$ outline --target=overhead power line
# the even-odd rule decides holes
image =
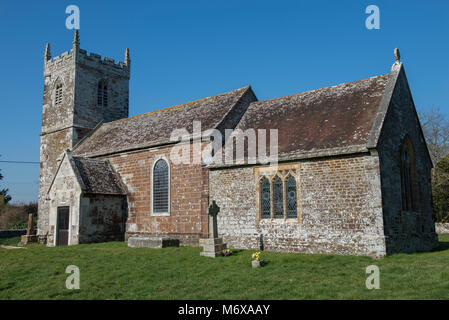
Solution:
[[[9,163],[24,164],[40,164],[40,162],[24,161],[1,161],[0,159],[0,163]]]

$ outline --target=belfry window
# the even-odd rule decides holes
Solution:
[[[108,89],[106,81],[102,80],[98,82],[97,97],[97,105],[105,107],[108,106]]]
[[[153,167],[152,182],[152,200],[153,214],[169,214],[169,166],[168,162],[164,159],[160,159],[155,162]]]
[[[55,90],[55,97],[54,102],[55,106],[60,106],[62,104],[63,94],[63,87],[62,83],[58,82],[56,85]]]
[[[412,144],[409,138],[405,137],[402,144],[401,149],[400,163],[401,179],[401,186],[402,208],[403,211],[417,211],[417,191],[415,161],[414,152]]]

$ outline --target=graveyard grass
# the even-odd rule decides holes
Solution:
[[[233,255],[229,257],[209,258],[200,256],[201,247],[187,247],[156,249],[128,248],[125,243],[117,242],[49,248],[41,245],[30,245],[25,249],[0,249],[0,299],[229,299],[449,299],[449,235],[439,235],[440,247],[433,252],[408,254],[397,254],[375,260],[369,257],[262,252],[262,257],[267,263],[265,267],[252,269],[250,260],[254,250],[233,250]],[[368,290],[365,285],[366,277],[366,267],[373,264],[380,268],[380,290]],[[68,265],[77,265],[80,270],[80,290],[67,290],[65,284],[68,275],[65,271]],[[16,244],[20,238],[0,239],[0,244]]]

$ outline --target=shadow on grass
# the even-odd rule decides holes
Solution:
[[[231,257],[232,256],[237,256],[241,254],[243,251],[244,253],[244,250],[238,249],[231,249],[232,253]]]
[[[449,250],[449,242],[445,241],[439,241],[439,246],[431,251],[434,252],[438,252],[445,251]]]

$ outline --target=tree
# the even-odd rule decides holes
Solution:
[[[449,222],[449,136],[449,121],[446,115],[442,114],[438,108],[432,108],[427,111],[419,114],[424,135],[434,167],[432,171],[432,186],[433,202],[436,222]]]
[[[446,115],[442,114],[439,108],[432,108],[427,111],[419,113],[420,120],[423,131],[426,141],[434,166],[436,166],[440,159],[446,155],[449,151],[449,120]]]
[[[449,154],[448,154],[440,160],[434,170],[434,177],[432,185],[433,197],[434,208],[435,212],[435,216],[436,222],[449,222]]]
[[[0,197],[1,199],[0,204],[4,205],[5,204],[6,204],[12,199],[10,195],[8,195],[8,189],[4,189],[0,190]],[[0,170],[0,179],[1,181],[4,177],[1,173],[1,168]]]

